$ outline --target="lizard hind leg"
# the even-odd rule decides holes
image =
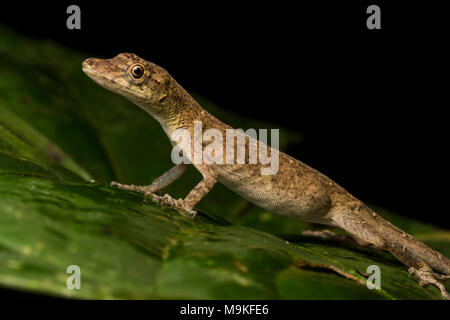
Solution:
[[[430,284],[436,286],[440,291],[441,295],[444,300],[450,300],[450,295],[446,290],[445,286],[440,282],[438,280],[448,279],[450,275],[443,275],[435,273],[431,267],[432,266],[437,266],[440,271],[445,270],[442,266],[443,259],[447,259],[439,253],[426,246],[422,243],[416,240],[411,236],[401,231],[402,237],[396,241],[390,241],[387,250],[405,265],[409,267],[408,272],[418,281],[420,286],[425,286]],[[439,259],[438,264],[431,259],[430,256],[434,257],[434,259]],[[423,251],[430,251],[423,255]],[[434,263],[430,265],[428,261],[433,262]]]
[[[315,230],[306,230],[301,233],[304,236],[316,238],[323,240],[329,241],[333,241],[345,244],[355,245],[356,244],[362,246],[366,246],[370,245],[367,242],[363,241],[358,238],[354,237],[348,235],[338,234],[327,229],[324,229],[319,231]]]
[[[357,202],[334,207],[332,213],[332,220],[336,225],[348,232],[355,237],[359,238],[377,248],[387,250],[409,268],[409,272],[417,279],[422,286],[429,284],[435,285],[440,291],[443,299],[450,299],[450,296],[443,285],[437,280],[445,278],[450,274],[450,260],[427,246],[385,220],[363,204]],[[445,274],[445,276],[439,275],[433,272],[432,268]]]
[[[331,210],[332,218],[334,225],[346,231],[354,238],[356,242],[361,243],[368,244],[378,249],[386,249],[386,243],[385,239],[381,236],[379,234],[374,226],[366,221],[359,215],[355,213],[352,213],[353,209],[352,206],[348,207],[341,206],[337,206]],[[360,207],[356,207],[358,211]]]

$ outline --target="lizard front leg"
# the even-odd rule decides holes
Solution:
[[[156,192],[169,185],[176,180],[185,172],[188,167],[188,164],[181,163],[183,164],[176,165],[164,173],[159,177],[153,181],[152,185],[142,186],[121,184],[114,181],[109,184],[112,186],[117,187],[121,189],[134,191],[143,193],[147,195]]]
[[[199,168],[199,169],[203,176],[203,180],[198,183],[188,194],[185,199],[173,199],[170,195],[166,194],[162,197],[153,195],[153,201],[157,202],[163,205],[169,206],[177,209],[182,215],[185,211],[193,216],[191,217],[195,217],[196,212],[193,208],[213,187],[217,181],[217,174],[213,170],[206,166]]]

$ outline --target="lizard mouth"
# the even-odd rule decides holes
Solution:
[[[102,71],[100,70],[105,68],[99,68],[99,59],[93,58],[87,58],[89,59],[85,59],[82,63],[82,69],[84,73],[88,75],[91,79],[100,84],[105,80],[108,79]]]
[[[118,80],[122,77],[122,73],[117,67],[110,63],[106,59],[88,58],[82,62],[82,68],[83,72],[87,75],[94,81],[101,86],[113,92],[122,94],[126,94],[127,92],[123,87]]]
[[[86,58],[82,63],[82,70],[89,76],[96,74],[98,73],[95,71],[96,60],[98,60],[99,59],[91,58]]]
[[[124,77],[126,66],[122,68],[109,61],[109,59],[87,58],[82,63],[82,70],[87,75],[95,82],[109,91],[116,93],[136,102],[141,101],[145,101],[146,97],[142,95],[142,93],[133,89],[133,88]]]

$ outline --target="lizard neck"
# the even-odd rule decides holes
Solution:
[[[187,129],[191,132],[193,132],[194,126],[194,121],[201,121],[204,128],[215,128],[220,129],[226,125],[213,116],[199,105],[191,95],[174,80],[173,81],[170,87],[169,92],[157,105],[151,102],[140,102],[136,101],[134,102],[156,119],[160,124],[169,138],[175,130],[182,128]]]

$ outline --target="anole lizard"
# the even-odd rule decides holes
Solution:
[[[279,168],[277,173],[272,175],[262,175],[260,171],[262,164],[241,164],[193,163],[204,178],[190,191],[185,199],[174,199],[167,194],[162,197],[154,194],[180,177],[185,171],[189,164],[180,164],[173,167],[148,186],[123,185],[115,182],[110,184],[120,188],[142,192],[153,197],[153,200],[195,215],[194,206],[212,189],[216,182],[221,183],[256,205],[272,212],[297,218],[305,221],[342,228],[360,243],[368,244],[379,249],[387,250],[408,267],[410,272],[422,285],[433,284],[439,288],[444,299],[450,299],[450,295],[438,280],[450,277],[450,260],[388,222],[329,178],[305,164],[279,151]],[[201,121],[204,128],[214,128],[224,132],[231,127],[223,123],[205,110],[172,78],[166,70],[133,54],[122,53],[111,59],[90,58],[83,61],[82,68],[87,75],[104,88],[124,96],[136,104],[156,119],[169,137],[176,129],[185,128],[193,135],[194,121]],[[187,157],[194,157],[190,150]]]

